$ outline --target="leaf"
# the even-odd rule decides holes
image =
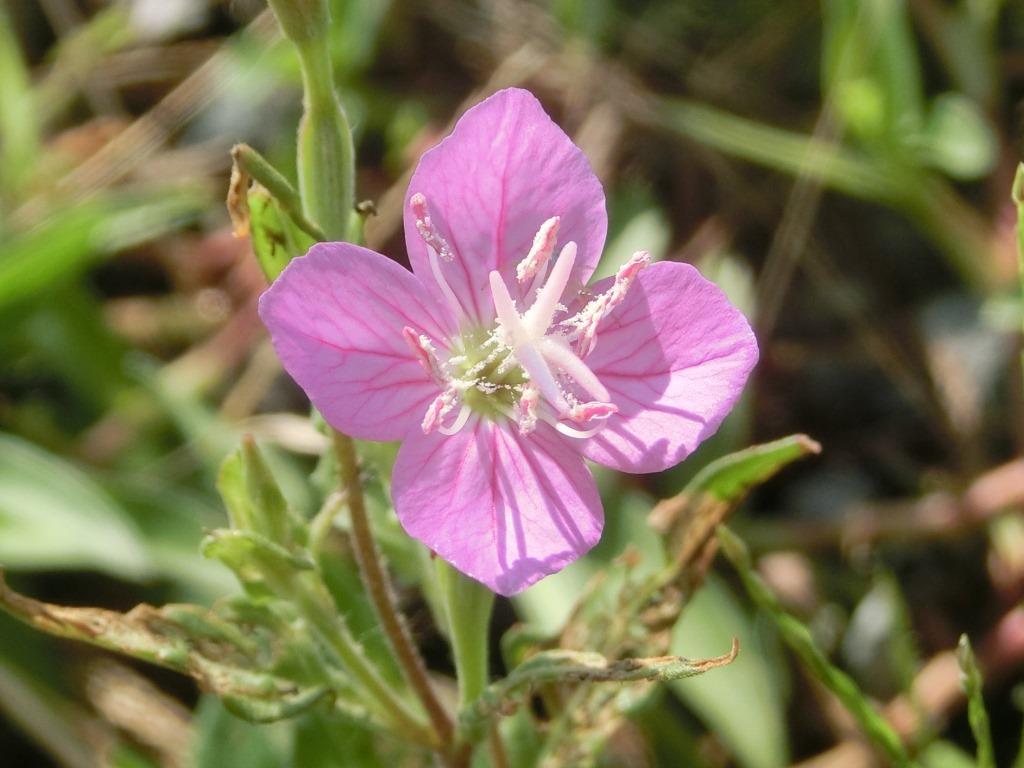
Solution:
[[[142,604],[125,614],[97,608],[68,607],[40,602],[10,590],[0,575],[0,607],[36,629],[61,637],[80,641],[159,665],[193,677],[204,690],[216,693],[235,711],[255,721],[263,722],[292,716],[314,704],[329,693],[324,686],[308,686],[277,674],[279,666],[309,666],[308,645],[287,635],[289,625],[281,621],[272,627],[239,623],[235,619],[197,606],[172,604],[159,609]],[[305,658],[293,660],[289,654],[302,654]],[[255,616],[267,617],[272,615],[264,612]]]
[[[200,546],[203,556],[218,559],[234,572],[242,585],[253,597],[266,598],[276,594],[280,586],[288,583],[295,572],[315,569],[315,564],[306,551],[296,551],[278,544],[252,531],[242,530],[217,529],[207,534]]]
[[[977,768],[995,768],[996,764],[995,760],[990,721],[983,697],[983,679],[968,638],[965,634],[960,637],[957,652],[957,658],[961,673],[961,685],[968,699],[968,718],[977,746]]]
[[[934,741],[923,749],[919,756],[919,761],[923,768],[978,768],[973,758],[956,745],[947,741]]]
[[[0,90],[0,191],[14,193],[32,169],[39,151],[40,140],[37,117],[32,100],[30,73],[22,55],[7,8],[5,4],[0,6],[0,82],[3,86]]]
[[[924,92],[915,41],[906,4],[900,0],[834,0],[824,5],[823,73],[824,87],[832,93],[845,121],[854,129],[861,129],[865,139],[895,143],[922,124],[924,109]],[[851,87],[861,93],[871,91],[869,111],[878,113],[865,122],[862,101],[849,99]]]
[[[719,648],[733,636],[738,637],[742,650],[735,662],[712,677],[678,681],[670,684],[670,688],[724,744],[743,768],[779,768],[788,764],[784,691],[777,671],[784,668],[778,655],[761,628],[745,613],[734,595],[720,579],[714,578],[707,581],[688,603],[673,630],[670,648],[672,652],[701,655]]]
[[[698,675],[733,662],[739,653],[739,644],[734,640],[730,651],[720,656],[699,660],[692,660],[677,656],[665,656],[649,658],[630,658],[612,661],[597,653],[565,650],[543,651],[530,658],[511,671],[506,677],[488,686],[478,698],[463,709],[459,715],[459,726],[467,741],[477,742],[496,717],[511,711],[521,697],[533,687],[553,683],[578,683],[671,681]]]
[[[816,645],[808,628],[794,617],[786,612],[775,596],[754,571],[746,545],[723,525],[718,530],[718,538],[723,552],[738,573],[750,598],[774,623],[786,645],[800,658],[810,673],[832,692],[853,717],[863,732],[888,758],[893,765],[905,768],[912,764],[899,736],[888,722],[874,707],[850,676],[830,663],[824,654]]]
[[[201,700],[195,718],[195,742],[193,748],[193,763],[196,768],[279,768],[286,763],[282,751],[271,739],[266,728],[253,725],[235,718],[215,697],[207,696]]]
[[[249,232],[254,253],[268,281],[272,282],[283,270],[292,259],[303,254],[315,241],[307,234],[299,229],[266,188],[255,184],[246,195],[249,214]]]
[[[127,579],[141,579],[151,575],[152,569],[144,545],[128,514],[96,484],[75,466],[12,435],[0,433],[0,564],[18,569],[94,569]]]
[[[740,503],[751,489],[769,479],[793,461],[820,452],[820,445],[805,435],[797,434],[729,454],[710,463],[695,476],[681,493],[656,505],[650,516],[651,526],[668,535],[669,545],[674,554],[674,565],[664,574],[666,579],[683,579],[691,589],[699,584],[703,573],[710,564],[710,548],[715,548],[714,531]]]
[[[314,709],[302,717],[297,723],[294,735],[292,751],[292,765],[298,768],[343,768],[348,765],[360,768],[381,768],[385,765],[377,753],[372,732]]]
[[[959,93],[945,93],[938,96],[933,103],[924,130],[918,139],[920,153],[925,161],[957,180],[968,181],[979,179],[985,176],[992,170],[998,155],[998,141],[991,126],[974,102]]]
[[[52,284],[73,277],[89,265],[119,250],[157,238],[191,220],[205,204],[204,195],[191,191],[158,188],[145,190],[136,189],[102,196],[63,210],[53,210],[43,224],[28,232],[8,238],[0,244],[0,308],[32,298]]]
[[[683,494],[692,496],[698,493],[708,493],[720,501],[737,502],[752,488],[766,481],[790,463],[800,458],[819,453],[821,445],[804,434],[796,434],[768,443],[754,446],[723,457],[709,464],[688,485]]]

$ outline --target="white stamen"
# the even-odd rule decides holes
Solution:
[[[585,430],[577,430],[561,422],[555,422],[553,425],[558,432],[572,438],[579,439],[586,439],[592,437],[602,430],[604,426],[604,421],[592,428]]]
[[[459,432],[466,424],[471,414],[469,406],[463,403],[458,415],[450,427],[438,426],[438,432],[447,436],[451,436]]]
[[[436,397],[427,410],[421,424],[422,431],[427,434],[441,427],[441,423],[444,417],[453,409],[459,398],[458,394],[455,389],[449,387]]]
[[[447,262],[451,262],[454,258],[454,254],[446,240],[434,226],[427,209],[427,201],[423,193],[415,193],[410,198],[410,207],[413,213],[416,227],[421,237],[428,247],[433,248],[440,258]]]
[[[516,274],[518,282],[522,283],[534,277],[547,263],[555,247],[560,221],[560,217],[552,217],[542,224],[535,236],[530,251],[524,260],[517,265]]]
[[[548,336],[539,342],[539,350],[547,362],[563,371],[571,377],[595,400],[607,402],[610,394],[597,377],[583,361],[571,351],[567,344],[561,338]]]
[[[641,251],[636,253],[618,270],[613,285],[604,293],[591,300],[578,314],[562,323],[574,329],[569,338],[573,340],[579,340],[578,353],[581,358],[585,358],[595,347],[597,340],[597,328],[603,319],[624,300],[629,287],[641,270],[649,264],[651,258],[647,252]]]
[[[539,337],[544,335],[550,326],[568,282],[575,262],[577,247],[575,242],[569,242],[562,249],[547,280],[538,293],[536,300],[523,317],[523,323],[532,337]]]
[[[403,336],[425,371],[439,384],[443,384],[448,379],[443,371],[435,348],[427,335],[417,334],[415,330],[407,326],[402,329]]]
[[[617,407],[613,403],[593,401],[595,402],[577,403],[571,408],[568,416],[573,420],[579,423],[585,423],[594,420],[604,421],[619,411]]]
[[[498,321],[508,338],[509,343],[515,348],[530,343],[530,337],[516,309],[513,301],[499,272],[493,270],[489,275],[492,299]]]
[[[463,308],[452,289],[445,279],[441,270],[437,252],[428,243],[427,248],[429,261],[432,273],[439,288],[453,313],[456,318],[462,318],[465,314]]]
[[[583,360],[595,345],[597,325],[624,299],[628,287],[649,260],[646,253],[637,253],[619,270],[612,285],[604,294],[593,296],[577,315],[553,325],[556,314],[563,318],[568,312],[562,302],[573,274],[577,253],[575,242],[566,243],[552,261],[560,220],[555,216],[542,224],[526,257],[516,268],[519,295],[535,297],[521,313],[500,273],[493,270],[488,277],[496,323],[489,331],[470,326],[447,344],[446,357],[439,356],[431,339],[407,327],[402,333],[422,366],[443,389],[428,408],[422,423],[423,431],[454,435],[463,429],[479,409],[490,418],[505,418],[517,424],[520,434],[529,435],[541,419],[560,433],[578,440],[596,435],[618,411],[605,386]],[[445,277],[439,260],[454,257],[450,247],[430,221],[424,196],[418,193],[409,198],[419,232],[426,244],[431,270],[443,296],[458,320],[467,320],[467,315]],[[458,407],[457,413],[449,426],[443,422]]]

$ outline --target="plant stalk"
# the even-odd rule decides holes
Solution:
[[[350,513],[353,544],[361,576],[385,633],[408,682],[422,703],[444,750],[452,744],[454,733],[453,724],[430,684],[425,664],[416,647],[403,617],[397,608],[394,593],[382,562],[381,556],[370,527],[354,444],[351,438],[335,430],[333,434],[334,448],[338,461],[340,478]]]

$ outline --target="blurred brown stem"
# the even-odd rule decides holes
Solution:
[[[983,473],[959,496],[946,493],[934,493],[922,499],[859,505],[833,519],[808,521],[773,520],[770,525],[744,526],[744,536],[755,550],[798,549],[802,551],[840,546],[847,549],[883,541],[925,540],[955,536],[984,524],[999,515],[1024,505],[1024,459],[1017,459]]]

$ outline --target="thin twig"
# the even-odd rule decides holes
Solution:
[[[371,532],[354,444],[350,438],[334,430],[333,437],[335,452],[338,460],[341,483],[347,497],[352,527],[352,539],[361,576],[373,603],[384,631],[409,683],[421,701],[433,726],[446,750],[452,744],[454,731],[452,722],[430,684],[425,664],[416,647],[403,617],[398,610],[392,588],[383,566],[381,556]]]

